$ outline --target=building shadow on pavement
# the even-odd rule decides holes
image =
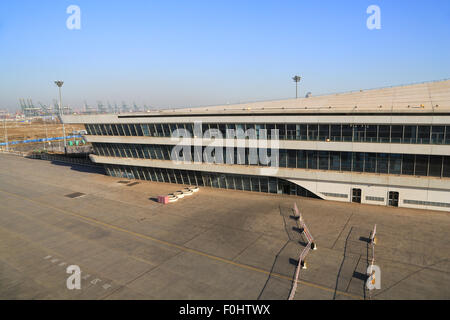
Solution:
[[[69,163],[55,160],[51,160],[51,164],[60,166],[69,167],[70,167],[71,170],[88,173],[94,173],[106,175],[106,171],[104,170],[103,166],[94,166],[75,164]]]

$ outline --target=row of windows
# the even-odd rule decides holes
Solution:
[[[406,198],[403,202],[406,204],[420,205],[424,206],[428,206],[445,207],[450,208],[450,203],[436,202],[427,201],[415,200],[406,200]]]
[[[288,181],[276,178],[244,175],[226,174],[185,170],[144,167],[110,165],[106,165],[105,168],[108,175],[121,178],[145,180],[159,182],[174,183],[186,185],[203,186],[218,188],[270,193],[287,194],[308,197],[319,198],[316,195],[303,188]]]
[[[397,143],[422,144],[450,144],[450,126],[438,125],[434,126],[418,125],[373,125],[359,124],[355,125],[343,124],[203,124],[194,126],[191,122],[186,124],[85,124],[88,135],[127,136],[137,136],[170,137],[173,132],[178,129],[185,129],[193,136],[208,138],[212,135],[220,133],[223,137],[230,137],[230,130],[235,130],[237,138],[245,138],[245,131],[250,138],[259,138],[265,136],[269,138],[278,138],[282,140],[327,141]],[[277,130],[278,136],[272,135],[272,130]]]
[[[208,147],[178,146],[178,150],[170,145],[109,144],[102,143],[93,143],[95,154],[102,156],[135,158],[161,160],[178,160],[223,164],[221,163],[232,164],[266,166],[272,166],[286,168],[295,168],[376,173],[442,177],[450,177],[450,156],[411,155],[405,154],[370,153],[303,150],[288,150],[280,149],[273,152],[269,149],[241,148],[225,148],[209,149]]]
[[[383,202],[385,201],[385,198],[381,197],[371,196],[366,196],[366,200],[370,201],[374,201]]]
[[[329,197],[342,198],[348,198],[348,194],[332,193],[326,192],[322,192],[322,194]]]

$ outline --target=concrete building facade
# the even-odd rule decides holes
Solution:
[[[65,123],[83,123],[87,131],[86,140],[92,143],[95,151],[91,157],[92,161],[104,164],[108,174],[122,177],[242,190],[310,196],[328,200],[450,211],[450,80],[297,99],[248,103],[235,105],[165,110],[136,114],[62,116]]]

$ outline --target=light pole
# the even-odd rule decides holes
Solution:
[[[301,78],[301,77],[296,75],[296,77],[295,75],[292,79],[296,84],[296,100],[298,97],[298,90],[297,92],[298,83],[300,82]]]
[[[43,119],[45,131],[45,140],[43,144],[44,147],[44,151],[48,151],[47,150],[46,144],[48,143],[48,133],[46,123],[46,121],[45,116]]]
[[[5,115],[4,122],[5,138],[6,146],[5,144],[6,148],[6,152],[10,151],[9,150],[8,136],[7,131],[6,121],[6,117]]]
[[[55,84],[58,86],[59,90],[59,106],[60,120],[62,124],[63,131],[64,147],[64,152],[66,156],[67,154],[67,148],[66,139],[65,126],[63,121],[62,120],[62,103],[61,92],[61,88],[64,82],[62,81],[55,81]]]

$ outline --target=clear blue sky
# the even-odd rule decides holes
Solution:
[[[318,94],[450,78],[450,0],[428,0],[282,1],[245,0],[173,1],[30,0],[0,1],[0,108],[18,109],[18,98],[32,98],[34,102],[50,103],[58,94],[52,80],[64,79],[63,100],[74,107],[81,107],[85,99],[92,105],[98,100],[143,104],[170,107],[203,105],[295,97],[295,86],[290,77],[296,74],[304,76],[299,88],[302,96],[308,91]],[[81,30],[66,29],[66,7],[76,3],[81,9]],[[375,4],[381,8],[381,30],[367,30],[367,6]]]

